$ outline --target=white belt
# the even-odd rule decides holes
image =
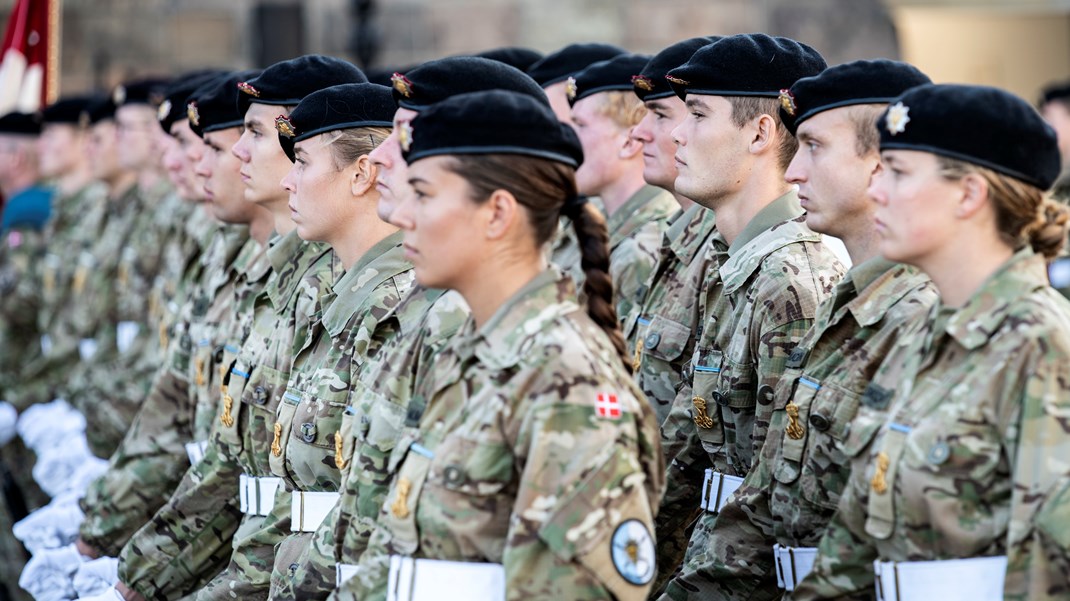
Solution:
[[[255,477],[242,474],[239,479],[240,508],[243,513],[254,516],[266,516],[274,507],[276,491],[281,484],[281,478],[273,477]]]
[[[50,354],[52,347],[52,340],[48,334],[42,334],[40,337],[40,346],[43,354],[46,355]]]
[[[78,346],[79,355],[82,361],[87,361],[93,357],[97,350],[98,346],[98,342],[92,338],[84,338],[79,341]]]
[[[126,354],[130,350],[140,331],[140,324],[132,321],[122,321],[117,324],[116,333],[116,343],[118,351],[122,354]]]
[[[185,447],[189,460],[191,466],[196,465],[203,459],[208,445],[208,441],[202,441],[198,442],[185,443]]]
[[[724,474],[706,468],[702,490],[702,495],[700,503],[700,508],[713,513],[718,513],[730,495],[738,489],[743,482],[743,478]]]
[[[359,566],[351,564],[336,563],[336,587],[340,587],[347,581],[356,575],[359,570]]]
[[[465,601],[476,599],[483,601],[505,601],[505,568],[500,564],[461,562],[421,559],[393,555],[390,559],[390,567],[387,594],[387,601]]]
[[[314,532],[318,527],[331,512],[340,498],[340,494],[336,492],[316,492],[292,491],[291,526],[291,532]]]
[[[1004,579],[1008,561],[1006,556],[934,561],[908,562],[890,562],[874,561],[875,587],[878,601],[903,601],[951,599],[969,599],[973,601],[999,601],[1003,599]]]
[[[812,547],[793,547],[776,544],[773,548],[776,569],[777,583],[779,588],[792,592],[798,584],[812,571],[818,548]]]

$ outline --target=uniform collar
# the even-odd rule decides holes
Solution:
[[[792,190],[778,198],[758,212],[744,228],[740,235],[728,248],[728,259],[721,263],[719,269],[725,293],[732,293],[741,287],[759,267],[766,256],[783,247],[796,242],[819,242],[821,237],[806,226],[803,211],[799,203],[796,192]]]
[[[839,286],[848,281],[853,289],[855,297],[845,304],[845,309],[850,312],[861,327],[870,327],[880,322],[894,305],[928,279],[914,267],[893,262],[878,256],[853,267],[838,286],[833,298],[839,295]]]
[[[660,218],[665,219],[673,212],[672,205],[678,205],[669,193],[664,189],[649,185],[644,185],[627,200],[607,221],[607,227],[610,237],[610,249],[614,248],[625,239],[631,236],[634,231],[648,222]]]
[[[412,265],[405,260],[402,244],[403,234],[399,231],[388,236],[376,244],[362,255],[357,262],[332,288],[336,298],[325,311],[323,318],[324,327],[332,338],[337,337],[351,320],[365,305],[378,287],[392,278],[408,273],[403,289],[396,290],[398,300],[406,293],[412,281]],[[388,311],[394,307],[384,308]]]
[[[327,259],[331,261],[330,283],[334,282],[341,271],[340,263],[329,245],[319,242],[308,242],[301,239],[295,230],[277,239],[267,252],[275,273],[275,284],[267,288],[268,295],[276,310],[282,310],[297,290],[308,271],[322,259],[328,255]]]
[[[713,210],[694,204],[672,223],[666,235],[669,241],[669,246],[682,264],[690,264],[716,227],[716,217]]]

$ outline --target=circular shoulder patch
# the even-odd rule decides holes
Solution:
[[[614,567],[625,580],[632,584],[640,586],[648,584],[653,580],[656,571],[655,546],[652,538],[646,526],[638,520],[630,519],[620,524],[616,529],[611,539],[611,556]]]

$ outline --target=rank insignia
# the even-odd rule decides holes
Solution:
[[[412,143],[414,132],[412,126],[411,121],[404,121],[399,124],[398,135],[399,144],[403,152],[408,152]]]
[[[571,101],[575,99],[578,93],[578,87],[576,79],[573,77],[569,77],[566,82],[566,87],[565,89],[567,98]]]
[[[634,75],[631,79],[633,86],[638,89],[648,92],[655,90],[653,84],[650,78],[640,75]]]
[[[237,83],[237,88],[242,92],[250,96],[258,98],[260,97],[260,92],[254,87],[248,83],[243,81]]]
[[[896,135],[905,131],[905,127],[911,120],[908,115],[909,111],[909,107],[905,106],[902,102],[897,102],[894,106],[890,107],[885,119],[887,131],[892,135]]]
[[[200,119],[199,111],[197,105],[198,104],[194,101],[187,104],[187,116],[190,123],[195,127],[199,127]]]
[[[172,107],[171,101],[165,99],[159,106],[157,112],[157,117],[158,121],[162,121],[166,119],[169,115],[171,111]]]
[[[288,117],[284,115],[279,115],[275,120],[275,125],[278,132],[282,135],[288,138],[292,138],[296,135],[296,131],[292,123]]]
[[[602,418],[617,419],[621,418],[621,405],[616,394],[601,392],[597,394],[595,403],[597,415]]]
[[[126,88],[122,85],[118,85],[113,91],[112,96],[112,102],[117,106],[121,106],[125,102],[127,94]]]
[[[779,93],[779,98],[781,107],[788,115],[793,117],[796,115],[797,107],[793,94],[787,89],[781,89]]]
[[[690,84],[690,82],[686,80],[676,77],[669,75],[665,75],[665,79],[674,84],[682,86],[686,86]]]
[[[407,79],[404,75],[398,72],[394,72],[391,78],[392,87],[405,98],[411,98],[413,94],[413,85],[411,81]]]
[[[651,582],[656,572],[655,548],[652,536],[646,526],[637,519],[629,519],[620,524],[615,530],[610,542],[612,563],[620,575],[628,582],[637,586],[642,586]]]

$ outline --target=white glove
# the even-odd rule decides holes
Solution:
[[[79,506],[78,501],[81,495],[67,494],[54,499],[47,505],[37,510],[18,522],[13,527],[13,533],[24,545],[31,554],[36,556],[40,552],[50,549],[56,549],[72,543],[77,537],[79,528],[84,519],[84,515]]]
[[[39,455],[44,449],[65,444],[71,436],[85,432],[85,420],[81,413],[74,409],[64,399],[56,399],[49,403],[35,405],[25,410],[19,417],[16,428],[26,445]]]
[[[18,419],[18,413],[14,406],[4,401],[0,401],[0,447],[7,445],[17,434],[16,426]]]
[[[80,496],[84,496],[90,485],[108,471],[109,461],[91,455],[82,466],[78,468],[72,476],[68,486],[67,492],[72,492],[76,493]]]
[[[55,601],[74,598],[75,591],[72,580],[73,575],[87,558],[79,553],[73,544],[64,547],[45,551],[32,557],[23,570],[18,585],[31,594],[36,601]]]
[[[93,596],[81,596],[77,599],[80,601],[125,601],[123,596],[117,591],[114,585],[101,593]]]
[[[109,589],[113,590],[118,580],[118,558],[102,557],[84,563],[79,567],[73,579],[73,585],[79,598],[83,598],[106,593]]]
[[[70,439],[66,445],[42,449],[37,452],[38,456],[32,471],[33,478],[50,497],[54,497],[72,489],[72,485],[75,474],[87,464],[91,463],[95,460],[100,461],[91,454],[84,437]]]

